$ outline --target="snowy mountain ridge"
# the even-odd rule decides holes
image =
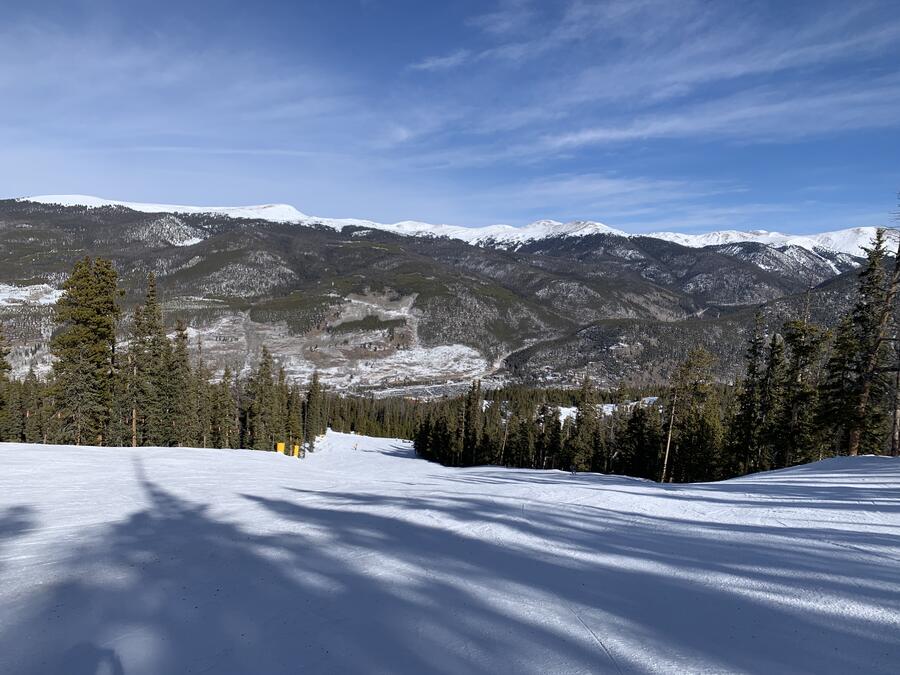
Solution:
[[[599,234],[607,234],[625,237],[647,237],[664,240],[693,248],[736,243],[755,242],[779,248],[793,246],[812,251],[828,251],[863,257],[864,247],[871,243],[876,227],[858,227],[814,234],[797,235],[761,230],[744,231],[728,230],[697,234],[666,232],[633,234],[593,221],[574,221],[565,223],[553,220],[540,220],[522,227],[501,224],[482,227],[469,227],[408,221],[386,224],[363,219],[346,218],[340,219],[310,216],[287,204],[270,204],[234,207],[187,206],[110,200],[84,195],[42,195],[22,198],[18,201],[67,206],[79,206],[88,208],[121,207],[145,213],[212,214],[241,219],[258,219],[282,223],[294,223],[306,226],[322,225],[340,232],[346,227],[358,227],[386,231],[405,236],[447,237],[480,246],[493,246],[499,248],[515,248],[529,242],[558,238],[581,237]]]

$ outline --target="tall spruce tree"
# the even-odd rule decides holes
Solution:
[[[246,419],[249,447],[258,450],[275,450],[277,428],[277,413],[276,408],[277,400],[275,383],[273,379],[274,373],[274,362],[270,353],[267,348],[263,347],[258,365],[251,377],[247,387],[247,410]]]
[[[120,315],[117,273],[109,260],[88,258],[76,262],[71,274],[63,284],[63,293],[56,305],[55,320],[59,328],[51,341],[51,351],[55,358],[52,376],[54,384],[53,393],[59,424],[58,429],[61,439],[78,444],[89,443],[104,444],[111,413],[115,366],[116,329]]]
[[[787,467],[802,461],[808,461],[819,456],[821,434],[816,418],[818,403],[819,380],[818,376],[820,357],[826,335],[822,329],[804,318],[785,322],[784,327],[784,340],[787,356],[784,372],[783,393],[784,403],[781,407],[780,416],[775,422],[774,445],[774,464],[776,468]]]
[[[762,407],[765,342],[762,325],[762,315],[758,313],[754,320],[754,324],[745,354],[745,373],[740,385],[737,411],[730,425],[729,443],[731,469],[734,473],[742,474],[750,471],[760,453],[762,417]]]
[[[759,432],[756,461],[751,468],[756,471],[770,470],[774,465],[778,445],[781,440],[779,436],[779,425],[784,416],[786,369],[783,338],[778,332],[773,332],[766,352],[765,367],[762,379],[762,389],[760,405]]]
[[[172,360],[172,347],[166,335],[155,275],[150,273],[147,279],[147,289],[143,306],[135,309],[132,331],[129,342],[129,359],[127,366],[130,396],[132,404],[131,421],[134,445],[167,446],[173,441],[171,414],[172,392],[169,368]]]
[[[886,252],[883,229],[878,229],[872,246],[867,252],[867,263],[860,276],[857,301],[852,312],[853,322],[856,329],[859,353],[855,361],[855,388],[853,406],[850,412],[850,427],[848,437],[848,454],[852,456],[859,454],[861,448],[867,451],[877,452],[882,444],[886,414],[883,397],[887,390],[887,382],[884,374],[887,369],[888,347],[887,339],[890,322],[894,315],[896,295],[900,284],[900,247],[895,257],[892,273],[888,276],[885,269]]]
[[[593,467],[594,456],[598,444],[599,422],[596,397],[593,385],[586,376],[581,387],[578,406],[575,418],[575,429],[567,459],[570,463],[569,469],[573,471],[590,471]]]
[[[11,434],[11,418],[13,414],[10,403],[10,389],[9,374],[11,370],[11,365],[9,361],[11,350],[4,334],[2,324],[0,324],[0,440],[5,440],[10,438]]]
[[[304,408],[304,431],[303,435],[308,449],[313,450],[316,442],[316,438],[325,432],[327,423],[324,392],[320,383],[318,372],[314,372],[307,393]]]
[[[238,420],[237,401],[235,393],[235,386],[230,368],[226,366],[221,379],[214,387],[212,398],[212,404],[211,443],[213,447],[224,448],[230,448],[237,447],[240,442],[240,433]]]
[[[201,432],[201,422],[198,415],[197,401],[198,397],[198,386],[191,368],[188,344],[189,340],[186,326],[180,319],[176,324],[176,331],[167,369],[168,375],[165,387],[168,413],[170,443],[177,446],[186,447],[197,446]]]
[[[827,364],[821,401],[819,419],[830,426],[834,452],[857,455],[860,451],[878,453],[884,445],[887,430],[890,359],[889,332],[894,318],[897,292],[900,285],[900,250],[895,258],[892,273],[887,274],[884,230],[878,229],[871,247],[867,249],[867,261],[859,276],[856,301],[850,314],[839,325]]]
[[[463,446],[463,454],[469,465],[475,465],[479,463],[479,452],[481,444],[482,426],[482,413],[483,401],[480,381],[476,380],[471,385],[465,401],[465,416]]]
[[[196,440],[201,448],[210,447],[212,434],[214,386],[212,382],[212,376],[204,360],[202,340],[198,336],[197,347],[197,356],[196,365],[193,372],[193,385],[192,390],[194,397],[194,407],[197,413],[197,427],[198,435]]]
[[[668,470],[669,477],[680,482],[715,479],[719,474],[719,464],[723,433],[720,405],[715,391],[712,370],[715,360],[711,353],[702,348],[694,348],[677,368],[673,378],[670,408],[672,423],[671,454]]]

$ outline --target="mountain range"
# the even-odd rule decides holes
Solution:
[[[692,235],[676,233],[631,234],[591,221],[539,221],[518,229],[507,225],[471,228],[408,221],[386,225],[367,220],[317,218],[280,204],[244,207],[194,207],[112,201],[74,194],[0,200],[0,318],[13,338],[16,373],[47,370],[52,304],[73,261],[87,254],[112,258],[125,287],[126,331],[128,310],[140,301],[148,271],[157,274],[169,320],[182,318],[215,366],[249,367],[262,344],[268,345],[292,378],[307,379],[315,370],[334,388],[377,393],[440,393],[466,384],[472,377],[568,384],[587,374],[604,384],[658,382],[690,347],[704,343],[718,356],[720,377],[730,380],[737,372],[747,329],[758,311],[772,327],[803,308],[827,325],[847,306],[858,266],[875,228],[857,228],[810,235],[726,231]]]
[[[309,216],[286,204],[271,204],[236,207],[206,207],[118,201],[83,195],[45,195],[28,197],[21,200],[45,204],[93,208],[122,208],[147,213],[196,214],[216,215],[242,219],[255,219],[308,226],[321,225],[340,231],[347,227],[369,228],[409,236],[448,237],[476,245],[510,248],[545,239],[589,236],[599,234],[607,234],[625,237],[646,237],[664,240],[695,248],[717,245],[754,242],[777,247],[799,247],[812,252],[823,252],[829,255],[842,254],[853,256],[864,256],[863,248],[871,241],[876,227],[859,227],[808,235],[794,235],[762,230],[742,231],[728,230],[697,234],[662,232],[633,235],[595,221],[575,221],[564,223],[553,220],[540,220],[522,227],[501,224],[482,227],[468,227],[410,221],[387,224],[361,219],[340,219]]]

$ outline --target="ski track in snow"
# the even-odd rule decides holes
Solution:
[[[457,470],[415,459],[408,442],[329,433],[314,454],[301,461],[270,453],[189,449],[113,449],[0,444],[0,673],[516,673],[896,673],[900,662],[900,460],[880,457],[842,458],[720,483],[664,486],[623,477],[482,467]]]

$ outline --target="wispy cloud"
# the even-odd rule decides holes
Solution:
[[[593,145],[659,138],[712,137],[727,137],[740,140],[775,140],[787,137],[795,139],[842,130],[900,125],[900,77],[890,76],[861,86],[853,81],[832,84],[803,91],[764,87],[669,111],[647,115],[625,124],[590,127],[546,136],[532,149],[538,151],[570,149]]]
[[[523,31],[529,27],[537,15],[532,0],[502,0],[497,8],[493,11],[477,15],[469,19],[468,23],[487,33],[500,36],[514,35]]]
[[[466,49],[460,49],[450,54],[443,56],[430,57],[411,65],[409,69],[424,71],[436,71],[452,69],[467,62],[472,56],[472,52]]]

